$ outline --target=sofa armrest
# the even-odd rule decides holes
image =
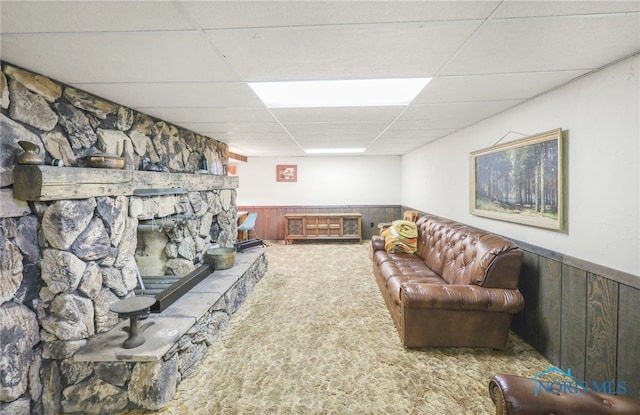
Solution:
[[[381,250],[385,250],[385,239],[379,236],[375,235],[371,237],[371,243],[373,250],[374,251]]]
[[[456,310],[473,310],[512,313],[516,313],[524,309],[524,298],[518,290],[497,288],[486,288],[474,285],[441,285],[424,283],[406,282],[400,286],[400,299],[404,307],[413,308],[426,308]]]
[[[489,394],[496,407],[496,415],[547,415],[552,413],[572,415],[585,414],[598,415],[603,414],[640,414],[640,401],[633,399],[611,394],[606,394],[589,391],[582,393],[573,393],[559,390],[555,387],[554,392],[544,391],[535,395],[535,380],[514,375],[496,374],[489,382]]]

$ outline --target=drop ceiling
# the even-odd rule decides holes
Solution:
[[[0,2],[1,59],[228,144],[231,151],[250,157],[304,156],[304,148],[333,147],[366,147],[365,156],[400,155],[492,116],[618,60],[640,52],[640,1],[379,1],[67,1],[4,1]],[[434,77],[409,106],[334,108],[267,109],[246,82],[302,80],[400,78]]]

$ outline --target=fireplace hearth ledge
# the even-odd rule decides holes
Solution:
[[[120,346],[128,334],[123,329],[128,324],[125,320],[108,332],[97,335],[90,339],[85,347],[77,352],[71,359],[91,371],[91,375],[78,383],[65,388],[62,392],[61,413],[71,413],[104,414],[118,412],[127,408],[134,409],[159,410],[172,400],[180,382],[194,372],[210,346],[216,342],[232,317],[255,286],[266,273],[268,262],[265,248],[260,247],[237,253],[234,267],[212,273],[187,293],[160,313],[153,313],[146,319],[140,321],[141,325],[153,323],[144,331],[145,343],[137,348],[125,349]],[[104,399],[93,399],[102,395]]]
[[[146,319],[139,321],[140,327],[152,323],[143,333],[146,340],[144,344],[132,349],[124,349],[121,345],[128,335],[125,329],[129,325],[128,320],[124,320],[115,327],[107,332],[99,334],[90,339],[85,347],[77,352],[74,356],[74,360],[87,362],[124,361],[136,362],[160,360],[179,340],[199,320],[238,282],[253,263],[265,252],[265,248],[255,248],[241,253],[237,253],[235,265],[230,269],[215,271],[162,312],[158,314],[152,314]]]
[[[109,331],[93,337],[81,351],[74,356],[74,361],[97,362],[108,362],[119,361],[134,362],[157,361],[163,357],[195,323],[195,319],[190,317],[169,317],[152,315],[148,318],[139,321],[140,326],[151,324],[143,333],[146,341],[142,345],[132,349],[123,349],[122,344],[128,335],[125,329],[129,327],[129,322],[125,320]]]

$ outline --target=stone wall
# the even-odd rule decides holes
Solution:
[[[20,216],[12,215],[3,203],[0,209],[0,414],[54,413],[77,410],[71,403],[77,385],[90,379],[94,383],[104,382],[116,388],[134,376],[130,364],[103,364],[93,368],[73,361],[72,357],[94,334],[109,330],[119,322],[117,315],[109,311],[110,305],[117,300],[131,296],[137,280],[134,256],[138,220],[156,216],[150,206],[169,205],[168,213],[187,213],[193,218],[171,231],[172,258],[176,268],[187,270],[200,259],[212,238],[222,246],[230,246],[235,242],[236,226],[235,188],[166,196],[142,197],[129,196],[103,197],[47,202],[31,202]],[[123,156],[129,161],[128,168],[136,169],[149,162],[168,172],[197,172],[205,165],[219,173],[226,173],[227,148],[225,144],[151,117],[40,75],[0,61],[0,131],[1,135],[0,170],[0,194],[6,202],[13,181],[10,173],[23,150],[17,142],[27,141],[38,145],[44,164],[58,158],[67,166],[82,166],[83,157],[103,152],[120,154],[125,147],[131,150]],[[102,398],[109,401],[117,398],[97,395],[90,399]]]
[[[82,91],[51,80],[45,77],[3,63],[0,78],[1,113],[0,122],[3,137],[0,161],[0,172],[10,172],[22,150],[17,143],[21,140],[32,142],[40,148],[44,163],[49,163],[54,159],[62,160],[67,167],[81,165],[84,157],[104,152],[120,155],[126,147],[130,150],[124,155],[132,161],[131,168],[136,169],[141,167],[143,161],[158,165],[167,172],[194,172],[202,169],[205,158],[211,172],[226,174],[228,159],[228,149],[226,144],[217,141],[94,96]]]

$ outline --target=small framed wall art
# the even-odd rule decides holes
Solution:
[[[276,165],[276,182],[297,182],[297,165]]]

